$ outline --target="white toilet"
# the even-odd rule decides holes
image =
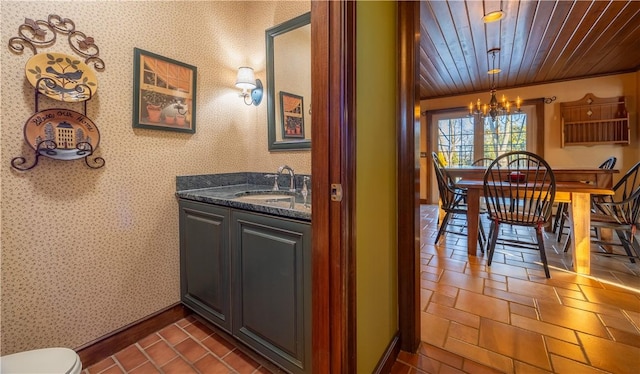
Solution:
[[[0,373],[5,374],[80,374],[82,369],[82,364],[80,359],[76,352],[68,348],[46,348],[21,352],[0,357]]]

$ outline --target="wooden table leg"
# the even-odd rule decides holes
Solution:
[[[475,256],[477,251],[478,231],[479,223],[480,189],[471,188],[467,190],[467,221],[468,237],[467,241],[468,251],[468,255]]]
[[[569,208],[572,236],[572,240],[571,247],[573,259],[573,269],[576,273],[589,275],[590,273],[590,218],[590,193],[579,193],[573,192],[571,198],[571,203]]]

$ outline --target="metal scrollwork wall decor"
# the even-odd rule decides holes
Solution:
[[[84,58],[87,65],[92,64],[97,71],[103,71],[105,67],[104,61],[99,56],[99,48],[94,42],[93,37],[87,35],[82,32],[75,30],[75,23],[70,19],[61,17],[57,15],[49,15],[47,20],[34,20],[26,18],[24,24],[20,25],[18,29],[19,36],[13,37],[9,40],[9,48],[14,52],[20,54],[24,52],[26,46],[32,51],[34,55],[38,53],[37,48],[45,48],[51,46],[56,43],[58,33],[66,35],[70,46],[77,54]]]
[[[26,18],[24,23],[18,27],[18,36],[9,39],[9,48],[13,53],[22,54],[27,47],[35,55],[28,61],[25,74],[30,83],[34,86],[34,113],[26,122],[24,126],[25,141],[34,150],[35,156],[33,163],[28,166],[26,157],[19,156],[11,159],[11,166],[18,171],[26,171],[36,167],[41,156],[59,160],[71,160],[83,158],[88,167],[96,169],[105,166],[105,160],[100,156],[89,159],[98,146],[100,135],[97,127],[87,115],[87,102],[91,100],[97,88],[97,79],[88,64],[98,71],[103,71],[105,67],[104,61],[99,56],[99,50],[93,38],[75,29],[75,25],[72,20],[55,15],[49,15],[47,21]],[[71,49],[85,60],[83,64],[77,57],[52,52],[38,54],[38,48],[48,48],[56,43],[58,34],[66,34]],[[56,101],[82,103],[83,113],[64,108],[39,109],[39,100],[41,93]]]

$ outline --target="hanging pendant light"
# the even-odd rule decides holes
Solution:
[[[495,122],[498,116],[510,114],[512,105],[503,94],[502,98],[499,102],[496,95],[497,91],[495,81],[496,75],[501,72],[501,68],[496,68],[496,55],[500,52],[500,48],[495,48],[488,51],[488,53],[492,59],[492,65],[488,73],[491,77],[491,84],[490,99],[488,104],[483,104],[479,98],[475,105],[472,103],[469,104],[469,116],[479,115],[483,118],[489,117]],[[522,101],[518,96],[515,103],[516,108],[515,112],[519,114]]]

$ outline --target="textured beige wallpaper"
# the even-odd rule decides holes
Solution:
[[[237,66],[248,65],[255,67],[257,77],[265,81],[265,29],[308,10],[310,2],[158,1],[51,1],[31,2],[2,0],[0,5],[1,141],[0,177],[1,189],[1,354],[49,346],[64,346],[75,348],[179,301],[178,209],[175,194],[175,176],[240,171],[275,171],[278,165],[287,163],[299,173],[311,173],[310,152],[269,153],[267,149],[266,105],[244,106],[234,85]],[[87,114],[100,129],[100,143],[96,154],[106,159],[106,166],[96,170],[88,168],[82,160],[64,161],[43,158],[33,170],[19,173],[10,167],[10,160],[18,155],[33,160],[33,153],[24,141],[23,126],[34,110],[32,87],[25,78],[24,66],[33,53],[13,54],[7,47],[9,38],[17,35],[19,26],[27,18],[41,20],[53,13],[72,19],[78,30],[94,38],[107,68],[97,73],[98,85],[97,95],[88,103]],[[194,65],[198,68],[196,134],[189,134],[132,128],[132,67],[134,47]],[[72,54],[65,37],[58,34],[57,44],[39,51]],[[45,98],[40,101],[40,109],[60,107],[61,102]],[[83,111],[76,103],[73,110]]]

